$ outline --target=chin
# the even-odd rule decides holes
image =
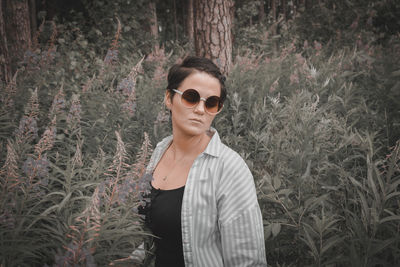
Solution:
[[[187,135],[194,136],[198,136],[203,134],[206,133],[209,128],[209,127],[207,128],[203,126],[203,127],[188,126],[180,130]]]

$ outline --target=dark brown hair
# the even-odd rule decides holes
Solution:
[[[225,81],[226,79],[219,69],[210,59],[202,57],[193,56],[189,56],[184,59],[182,63],[173,65],[169,70],[168,75],[168,84],[166,89],[169,91],[171,99],[172,99],[175,93],[172,89],[177,89],[180,85],[188,76],[196,71],[204,72],[218,79],[220,83],[221,90],[220,99],[222,104],[226,98],[227,92],[225,85]]]

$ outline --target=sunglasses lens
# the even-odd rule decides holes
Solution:
[[[182,96],[182,100],[183,104],[187,106],[188,107],[194,107],[200,100],[200,96],[198,92],[196,90],[192,89],[189,89],[185,91]]]
[[[219,111],[220,107],[220,101],[219,97],[215,96],[208,97],[205,103],[206,109],[211,113],[217,113]]]
[[[186,107],[191,108],[195,107],[200,101],[200,94],[194,89],[188,89],[183,92],[181,99],[182,102]],[[208,98],[207,98],[205,102],[205,106],[206,110],[210,113],[219,113],[217,112],[221,109],[220,98],[217,96],[212,96]]]

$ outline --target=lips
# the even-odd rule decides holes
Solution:
[[[199,119],[198,119],[193,118],[189,120],[192,121],[199,123],[203,123],[203,121]]]

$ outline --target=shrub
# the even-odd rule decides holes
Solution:
[[[263,214],[268,263],[273,266],[391,266],[400,263],[399,238],[400,211],[398,203],[400,179],[398,69],[399,37],[392,37],[386,46],[370,40],[364,34],[360,40],[346,40],[347,47],[325,45],[317,40],[299,44],[296,38],[288,38],[275,55],[264,52],[272,43],[254,42],[253,50],[238,47],[233,68],[227,79],[228,97],[223,110],[213,122],[224,142],[242,155],[253,173],[260,205]],[[140,51],[130,52],[119,48],[123,25],[117,25],[115,37],[105,52],[104,46],[98,47],[71,24],[65,23],[61,25],[48,24],[46,36],[53,36],[38,48],[35,55],[46,60],[26,61],[9,84],[1,84],[0,129],[0,246],[1,264],[8,266],[43,265],[84,265],[133,264],[130,254],[146,236],[135,208],[143,201],[140,194],[144,181],[142,176],[152,145],[170,133],[169,114],[163,107],[166,67],[179,60],[186,51],[176,43],[170,52],[163,48],[144,57]]]

